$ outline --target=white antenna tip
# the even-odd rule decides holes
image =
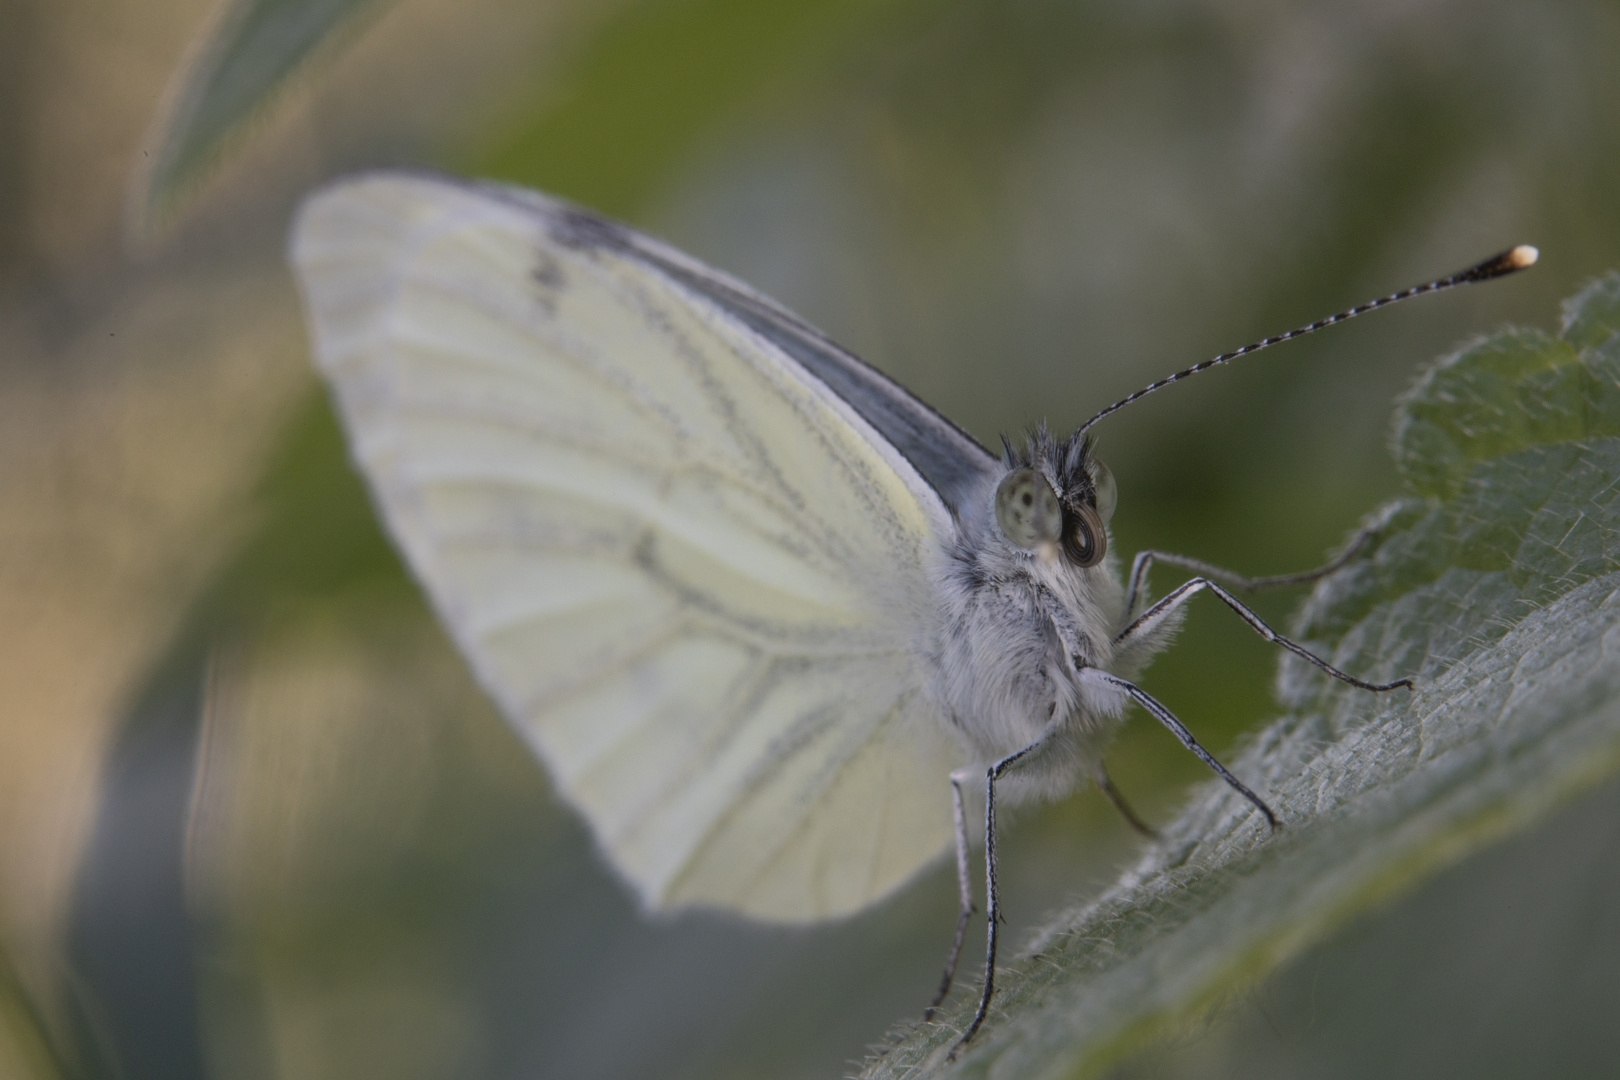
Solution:
[[[1509,252],[1508,260],[1514,269],[1523,269],[1534,265],[1539,257],[1539,251],[1536,247],[1529,245],[1518,245]]]

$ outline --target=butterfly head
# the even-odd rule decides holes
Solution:
[[[1080,434],[1062,440],[1054,438],[1043,425],[1033,433],[1022,452],[1003,439],[1005,473],[996,490],[995,517],[1002,538],[1012,547],[1028,554],[1062,559],[1076,568],[1089,568],[1101,562],[1107,550],[1107,525],[1116,504],[1116,490],[1110,470],[1092,454],[1092,440]]]

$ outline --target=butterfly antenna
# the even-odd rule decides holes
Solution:
[[[1239,349],[1213,357],[1155,382],[1104,408],[1080,426],[1075,435],[1082,434],[1099,421],[1126,406],[1160,389],[1216,366],[1287,341],[1298,338],[1380,308],[1429,293],[1444,291],[1461,285],[1492,280],[1532,266],[1539,257],[1538,249],[1529,245],[1518,245],[1463,271],[1381,297],[1282,334],[1269,337]]]

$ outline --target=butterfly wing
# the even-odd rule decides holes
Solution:
[[[791,312],[746,285],[646,236],[570,207],[558,217],[559,228],[575,242],[613,250],[638,261],[687,287],[779,348],[864,418],[909,462],[954,516],[959,514],[965,501],[1000,479],[999,463],[973,438],[891,380],[846,351]],[[501,195],[555,214],[559,204],[526,189],[502,188]]]
[[[539,195],[404,174],[375,174],[333,185],[304,204],[291,243],[321,369],[332,383],[358,460],[397,542],[485,685],[587,819],[605,854],[651,907],[711,904],[774,920],[808,920],[852,912],[900,885],[950,843],[947,774],[962,754],[924,689],[916,646],[931,614],[928,568],[953,519],[939,488],[834,386],[874,411],[885,393],[901,402],[889,411],[917,427],[934,415],[851,357],[829,349],[820,378],[800,354],[821,339],[769,301],[656,243]]]

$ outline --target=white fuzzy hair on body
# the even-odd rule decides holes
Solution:
[[[936,702],[977,763],[985,767],[1036,743],[1054,719],[1061,719],[1060,730],[998,785],[998,796],[1011,803],[1064,796],[1089,777],[1118,729],[1127,699],[1121,688],[1083,677],[1084,669],[1095,668],[1131,679],[1171,642],[1183,619],[1179,609],[1122,648],[1115,640],[1147,604],[1140,594],[1129,612],[1117,556],[1110,551],[1096,566],[1078,567],[1054,546],[1030,551],[1008,541],[995,521],[996,484],[987,484],[965,501],[959,535],[941,557],[935,572],[939,609],[924,648]],[[1006,475],[1019,468],[1035,468],[1065,502],[1095,502],[1097,463],[1086,438],[1055,439],[1044,427],[1034,431],[1024,452],[1008,449],[1003,462]]]

